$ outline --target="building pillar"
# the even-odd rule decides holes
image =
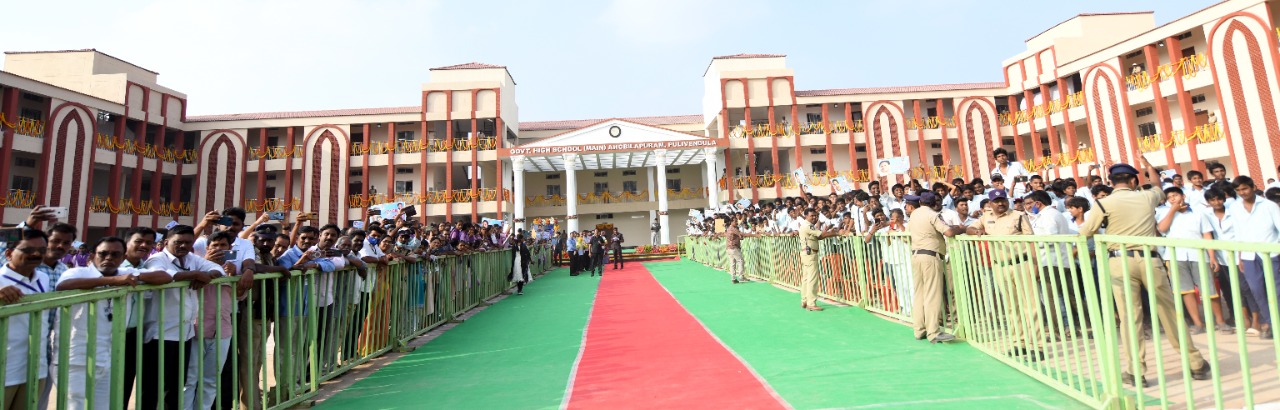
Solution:
[[[717,207],[719,202],[718,197],[718,188],[716,185],[715,169],[717,166],[717,150],[713,148],[704,148],[705,172],[705,186],[709,188],[707,189],[708,197],[708,207],[713,209]]]
[[[525,216],[524,212],[525,204],[525,191],[524,166],[525,156],[511,156],[513,176],[513,189],[514,203],[513,210],[514,226],[517,231],[525,228]]]
[[[567,189],[565,193],[566,205],[566,223],[568,232],[575,232],[579,231],[579,227],[577,211],[577,182],[575,166],[577,158],[577,154],[571,153],[565,153],[563,157],[567,185]]]
[[[658,206],[659,221],[661,226],[660,233],[660,244],[664,245],[669,244],[669,235],[670,229],[669,222],[668,191],[666,185],[667,150],[663,149],[658,149],[653,152],[657,158]]]

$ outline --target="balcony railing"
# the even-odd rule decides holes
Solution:
[[[1066,96],[1066,99],[1059,99],[1050,101],[1047,107],[1043,105],[1036,105],[1032,108],[1019,111],[1011,111],[1000,113],[998,119],[1001,126],[1008,126],[1027,122],[1033,119],[1038,119],[1067,110],[1084,105],[1084,99],[1083,92],[1077,92]]]
[[[1180,74],[1185,79],[1193,78],[1208,68],[1209,61],[1203,53],[1182,58],[1178,61],[1164,64],[1157,67],[1153,77],[1147,70],[1128,75],[1125,80],[1129,91],[1144,90],[1150,87],[1153,81],[1162,82],[1171,79]]]
[[[181,162],[192,165],[197,159],[197,151],[193,149],[181,150],[157,146],[152,144],[140,143],[133,139],[124,138],[98,133],[95,137],[95,147],[115,152],[120,151],[127,154],[153,159],[158,159],[168,162]]]
[[[14,130],[15,133],[36,137],[44,137],[45,123],[43,120],[25,117],[18,117],[15,121],[11,121],[5,117],[4,113],[0,112],[0,126]]]
[[[579,203],[586,204],[632,203],[635,202],[645,202],[649,201],[647,191],[640,191],[634,192],[630,191],[610,192],[606,191],[598,194],[590,193],[578,194]]]
[[[97,213],[146,215],[171,216],[192,216],[191,204],[187,202],[155,202],[148,200],[133,201],[132,198],[122,198],[113,202],[109,197],[101,196],[92,196],[89,211]]]
[[[14,189],[7,193],[4,197],[0,198],[0,206],[15,208],[33,208],[36,196],[35,192],[26,190]]]
[[[779,123],[772,126],[765,124],[758,124],[751,126],[740,125],[730,130],[729,136],[733,138],[794,137],[797,133],[805,134],[845,133],[851,131],[860,132],[864,130],[862,120],[839,120],[841,121],[813,122],[794,127],[789,123]]]
[[[542,207],[546,206],[555,207],[565,206],[567,202],[565,198],[559,195],[538,195],[526,197],[526,206],[533,207]]]
[[[471,151],[475,150],[482,151],[494,150],[497,146],[497,138],[481,136],[474,143],[468,138],[456,138],[451,145],[448,140],[442,139],[414,140],[398,140],[394,143],[372,141],[367,145],[360,142],[352,143],[351,150],[351,155],[363,155],[367,154],[376,155],[398,153],[403,154],[408,153],[462,151]]]
[[[386,203],[403,202],[407,205],[418,205],[452,203],[470,203],[473,199],[485,202],[499,200],[499,191],[495,189],[483,188],[479,189],[460,189],[449,191],[429,191],[425,193],[410,193],[359,195],[349,195],[348,206],[352,208],[363,208]],[[500,193],[503,201],[510,201],[510,190],[504,188]]]
[[[265,199],[248,199],[244,200],[244,209],[249,212],[257,213],[268,212],[293,211],[302,211],[302,202],[300,198],[267,198]]]
[[[1170,133],[1147,136],[1139,138],[1138,143],[1139,147],[1142,152],[1150,152],[1161,151],[1167,148],[1185,145],[1192,140],[1196,140],[1200,143],[1206,143],[1218,141],[1224,138],[1222,130],[1218,124],[1214,123],[1193,128],[1189,135],[1183,130],[1175,130]]]
[[[956,117],[954,116],[947,117],[935,116],[921,118],[919,117],[906,119],[906,130],[927,129],[938,129],[943,127],[950,128],[956,128]]]
[[[1095,162],[1096,156],[1092,148],[1087,149],[1079,150],[1074,153],[1061,153],[1030,160],[1024,162],[1023,164],[1026,169],[1032,172],[1037,172],[1058,167],[1069,167],[1077,164]]]
[[[269,146],[264,149],[258,148],[250,148],[249,160],[299,158],[303,157],[303,152],[302,145],[295,145],[291,147],[285,146]]]

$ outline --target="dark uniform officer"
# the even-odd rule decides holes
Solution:
[[[1108,243],[1110,279],[1119,315],[1121,345],[1127,351],[1137,355],[1140,366],[1137,373],[1140,378],[1145,374],[1146,366],[1145,359],[1146,347],[1141,335],[1137,335],[1137,347],[1131,346],[1134,335],[1129,334],[1130,325],[1141,329],[1144,313],[1140,295],[1142,287],[1149,289],[1156,300],[1158,315],[1168,341],[1176,352],[1180,349],[1176,323],[1181,318],[1175,314],[1173,295],[1168,276],[1163,264],[1155,252],[1143,252],[1141,246]],[[1114,187],[1113,193],[1105,198],[1097,200],[1097,204],[1086,216],[1086,222],[1081,228],[1081,234],[1091,236],[1104,226],[1108,235],[1158,237],[1153,211],[1166,197],[1159,185],[1158,172],[1143,158],[1147,174],[1155,184],[1148,189],[1139,189],[1137,177],[1140,171],[1130,165],[1121,163],[1111,166],[1109,171]],[[1205,361],[1194,344],[1187,346],[1192,377],[1197,380],[1211,379],[1210,365]],[[1127,370],[1121,375],[1126,385],[1135,383],[1130,360],[1122,360]],[[1152,265],[1152,283],[1147,282],[1146,267]],[[1127,287],[1133,300],[1125,301],[1125,287]],[[1136,313],[1136,317],[1127,317],[1131,309]]]
[[[963,227],[953,227],[946,224],[934,208],[938,203],[938,197],[930,192],[924,192],[921,196],[905,195],[906,207],[911,216],[905,227],[911,236],[913,285],[914,293],[913,300],[912,321],[915,338],[922,340],[927,337],[932,343],[946,342],[954,340],[955,336],[941,332],[940,325],[945,306],[945,295],[944,280],[946,248],[945,238],[963,232]]]

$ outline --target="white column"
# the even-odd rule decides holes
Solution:
[[[526,225],[525,220],[525,203],[526,199],[525,188],[524,168],[525,156],[512,156],[511,160],[513,175],[513,188],[514,204],[513,208],[514,226],[515,230],[525,229]]]
[[[719,206],[718,195],[718,182],[716,177],[717,159],[717,150],[713,148],[704,148],[705,168],[705,187],[707,187],[708,197],[708,207],[713,209]]]
[[[668,150],[662,149],[654,150],[654,154],[657,159],[657,173],[658,207],[659,222],[661,226],[659,239],[661,244],[665,245],[670,243],[669,235],[670,229],[668,210],[668,196],[666,170],[667,162],[666,154]]]
[[[579,227],[577,211],[577,202],[578,198],[577,183],[575,169],[578,154],[566,153],[563,157],[567,183],[567,191],[565,192],[566,206],[566,223],[568,232],[575,232],[579,231]]]
[[[646,173],[647,189],[647,200],[653,203],[656,199],[658,185],[655,179],[655,173],[653,169],[646,167],[645,169]],[[648,217],[645,222],[650,225],[654,219],[657,218],[657,210],[649,211]]]

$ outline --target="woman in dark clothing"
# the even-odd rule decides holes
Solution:
[[[508,280],[515,282],[517,286],[518,295],[523,295],[523,286],[533,278],[529,270],[531,258],[530,251],[523,239],[523,236],[518,235],[512,245],[512,269],[509,275]]]

